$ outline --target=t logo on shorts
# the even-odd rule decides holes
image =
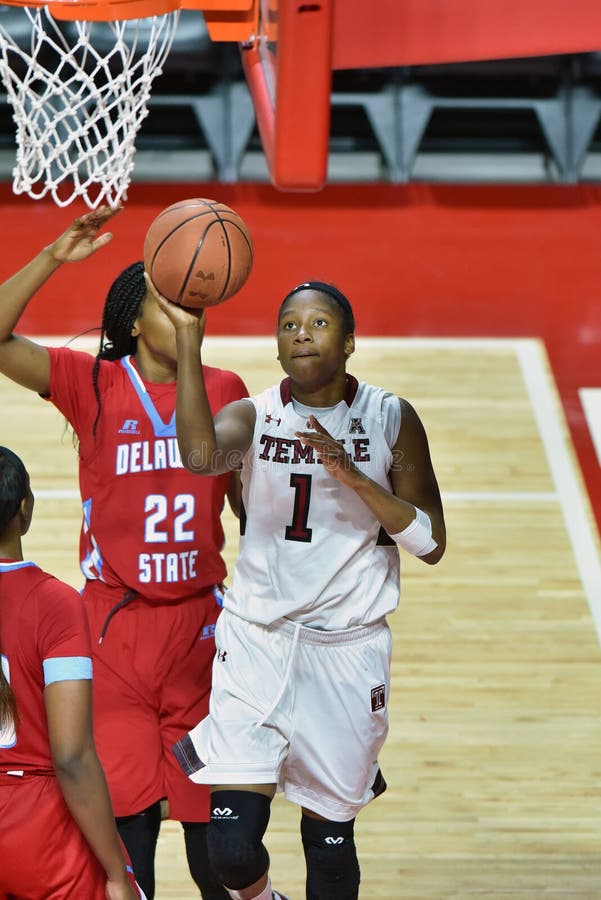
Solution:
[[[381,684],[371,690],[371,706],[372,712],[374,712],[385,708],[385,685]]]

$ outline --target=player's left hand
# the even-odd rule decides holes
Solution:
[[[313,430],[311,431],[295,432],[296,436],[304,443],[312,447],[328,472],[340,482],[350,487],[357,483],[357,480],[363,477],[340,442],[331,436],[312,414],[307,421]]]

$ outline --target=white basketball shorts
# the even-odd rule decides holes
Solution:
[[[390,683],[391,634],[385,619],[364,627],[332,632],[320,631],[287,621],[268,626],[250,623],[224,609],[218,619],[215,636],[217,648],[213,669],[213,682],[209,715],[174,748],[181,765],[194,782],[210,784],[275,784],[290,800],[332,821],[349,821],[383,789],[377,758],[388,731],[387,706]]]

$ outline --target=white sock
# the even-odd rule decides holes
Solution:
[[[250,900],[272,900],[272,896],[273,894],[270,880],[268,877],[267,883],[264,889],[257,895]],[[230,896],[233,900],[241,900],[242,895],[239,891],[235,891],[227,889]]]

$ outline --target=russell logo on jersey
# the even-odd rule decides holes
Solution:
[[[209,625],[204,625],[199,640],[204,640],[214,638],[215,632],[215,627],[214,623]]]
[[[119,434],[127,434],[136,435],[140,434],[138,426],[138,420],[126,419],[123,423],[122,427],[118,431]]]

